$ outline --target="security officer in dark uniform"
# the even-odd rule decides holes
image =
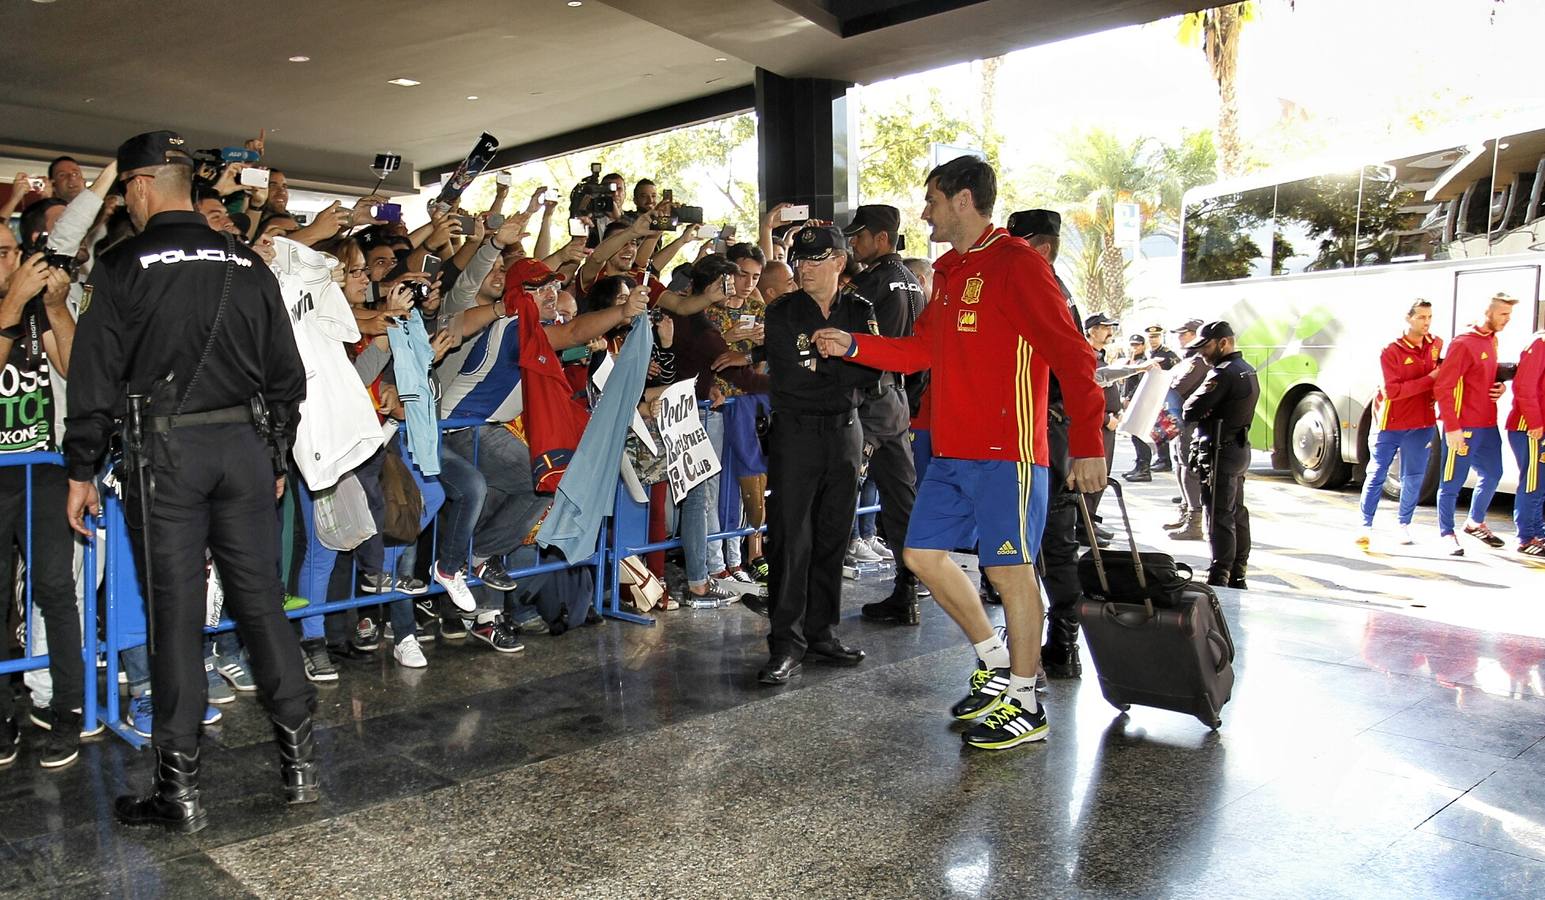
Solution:
[[[1251,456],[1248,432],[1260,392],[1257,374],[1237,350],[1234,330],[1227,321],[1205,323],[1187,349],[1197,348],[1210,368],[1200,388],[1184,404],[1182,419],[1197,426],[1192,448],[1193,464],[1200,473],[1204,502],[1209,512],[1209,536],[1212,556],[1207,584],[1246,589],[1246,571],[1251,545],[1249,514],[1243,498],[1244,480]]]
[[[862,606],[862,615],[867,619],[911,625],[921,624],[916,579],[901,560],[899,550],[906,535],[915,498],[917,480],[910,443],[910,409],[903,376],[883,372],[877,385],[867,391],[859,410],[869,474],[875,481],[881,502],[880,521],[886,538],[896,553],[896,577],[893,591],[887,599]],[[905,247],[900,231],[900,211],[893,206],[860,205],[845,232],[854,258],[867,267],[850,283],[853,289],[872,304],[880,335],[888,337],[909,337],[925,302],[921,284],[897,252]]]
[[[1041,545],[1039,572],[1048,600],[1048,630],[1040,661],[1048,678],[1076,678],[1082,674],[1077,642],[1078,630],[1077,605],[1083,597],[1077,571],[1078,533],[1077,494],[1066,487],[1071,464],[1068,440],[1069,421],[1057,376],[1052,372],[1048,381],[1047,426],[1051,491]],[[1034,209],[1012,213],[1005,224],[1010,233],[1027,241],[1054,265],[1060,246],[1060,215],[1052,210]],[[1082,316],[1069,289],[1058,275],[1057,280],[1074,322],[1082,323]]]
[[[840,617],[843,560],[853,522],[858,492],[863,436],[857,410],[864,393],[878,382],[879,372],[821,357],[812,340],[816,331],[829,327],[878,334],[872,306],[855,291],[840,288],[839,280],[849,257],[847,241],[835,226],[808,226],[800,232],[789,255],[800,289],[780,297],[766,311],[764,347],[770,374],[771,427],[768,437],[768,507],[770,662],[758,673],[761,684],[783,684],[802,672],[802,659],[808,654],[838,665],[858,665],[865,653],[842,644],[833,630]]]
[[[127,488],[126,513],[145,583],[157,765],[153,791],[143,798],[119,797],[114,808],[121,822],[194,833],[208,823],[199,796],[199,730],[208,692],[202,650],[206,598],[205,552],[211,553],[278,739],[283,783],[290,804],[318,800],[311,717],[316,693],[305,677],[298,639],[283,614],[275,501],[283,486],[284,450],[298,423],[296,408],[305,395],[305,374],[276,279],[256,254],[213,229],[191,206],[193,163],[181,136],[162,130],[135,136],[121,145],[116,156],[128,211],[140,233],[100,257],[81,307],[63,448],[70,480],[67,515],[83,533],[82,513],[99,509],[94,481],[118,419],[122,419],[125,457],[117,475]]]

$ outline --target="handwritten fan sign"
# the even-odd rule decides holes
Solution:
[[[667,472],[672,502],[678,505],[692,488],[720,471],[721,464],[709,441],[707,433],[698,414],[695,379],[686,379],[667,388],[660,397],[661,405],[657,421],[661,437],[666,446]]]

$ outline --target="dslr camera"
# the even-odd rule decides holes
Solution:
[[[78,274],[79,264],[74,255],[64,254],[53,252],[48,246],[49,232],[40,232],[35,242],[21,245],[21,257],[25,259],[37,253],[44,253],[45,263],[48,267],[62,270],[73,279]]]
[[[683,205],[675,205],[672,191],[668,189],[663,193],[662,202],[672,203],[672,214],[668,216],[655,215],[651,219],[651,229],[655,231],[672,231],[684,224],[702,225],[704,221],[703,209],[697,206]]]
[[[601,181],[602,166],[598,163],[592,163],[590,167],[590,175],[583,179],[571,190],[570,199],[571,215],[578,216],[584,215],[599,216],[609,213],[616,193]]]

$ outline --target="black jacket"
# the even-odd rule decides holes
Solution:
[[[1216,435],[1227,445],[1248,446],[1248,430],[1253,420],[1260,389],[1256,372],[1237,351],[1224,357],[1208,371],[1200,389],[1185,401],[1182,416],[1185,422],[1197,423],[1197,439],[1210,440]]]
[[[121,416],[128,392],[156,395],[151,387],[171,375],[179,397],[187,393],[183,414],[244,405],[261,393],[275,422],[282,424],[291,442],[298,424],[296,409],[305,396],[305,373],[276,278],[256,253],[237,243],[229,296],[220,329],[191,393],[187,392],[213,327],[227,268],[226,241],[195,211],[171,211],[154,215],[140,235],[122,242],[97,260],[81,308],[68,388],[64,451],[71,480],[90,480],[105,452],[115,417]],[[177,411],[152,404],[150,415],[169,415]]]
[[[858,294],[871,303],[880,335],[887,337],[903,337],[912,336],[916,320],[921,313],[926,299],[920,282],[904,263],[900,254],[893,253],[882,257],[853,279],[851,286]],[[918,403],[927,384],[928,374],[926,370],[902,378],[908,396],[912,415],[916,415]]]
[[[859,405],[863,391],[873,387],[878,381],[880,373],[864,366],[847,364],[838,358],[822,359],[811,337],[820,329],[830,327],[853,333],[877,334],[878,327],[871,304],[853,290],[842,290],[831,307],[830,317],[823,316],[817,302],[801,289],[780,297],[766,310],[764,350],[769,364],[771,406],[774,413],[809,414],[830,414],[851,411]]]

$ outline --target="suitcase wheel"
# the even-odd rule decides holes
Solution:
[[[1124,713],[1130,710],[1132,704],[1126,703],[1120,703],[1111,701],[1111,705],[1118,709],[1120,711]]]

